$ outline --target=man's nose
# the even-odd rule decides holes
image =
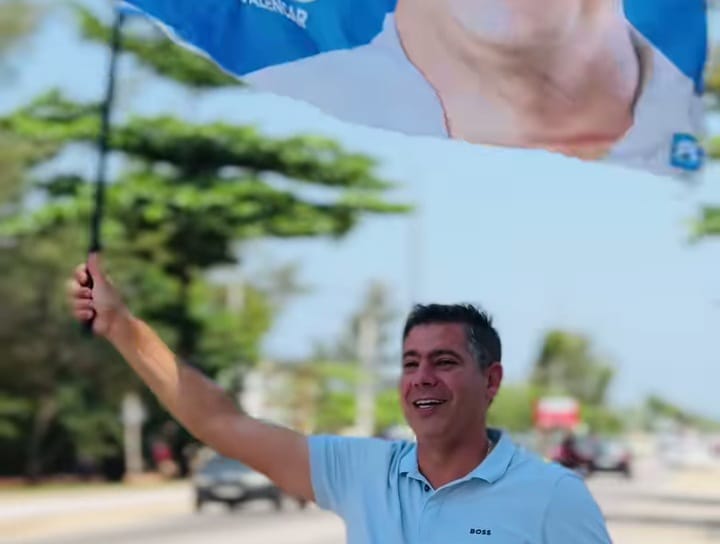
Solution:
[[[418,386],[433,386],[437,384],[437,378],[434,370],[431,365],[420,365],[420,366],[414,376],[415,380],[413,385]]]

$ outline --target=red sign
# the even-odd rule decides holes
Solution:
[[[535,426],[541,429],[571,429],[577,426],[581,422],[580,409],[579,403],[574,399],[570,397],[550,397],[541,399],[536,403],[534,412]]]

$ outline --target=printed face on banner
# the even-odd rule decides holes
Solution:
[[[634,35],[622,13],[609,2],[579,1],[488,0],[477,2],[466,0],[399,0],[395,21],[400,43],[408,59],[424,77],[436,94],[445,119],[445,129],[449,137],[477,143],[515,147],[535,147],[559,151],[575,157],[594,159],[606,157],[633,127],[636,97],[643,96],[643,73],[653,76],[653,51]]]
[[[683,175],[701,170],[704,154],[701,145],[703,111],[700,92],[706,42],[704,1],[696,0],[650,0],[422,0],[367,0],[361,4],[347,0],[212,0],[190,16],[189,0],[175,0],[176,12],[162,11],[159,0],[137,0],[134,4],[173,28],[179,37],[210,54],[223,66],[259,89],[303,100],[345,121],[409,134],[461,140],[481,145],[548,150],[584,160],[617,163],[661,174]],[[222,40],[202,38],[212,30],[218,35],[229,36],[223,48]]]

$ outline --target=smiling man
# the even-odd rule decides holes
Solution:
[[[404,412],[418,442],[327,436],[307,436],[246,416],[218,386],[178,359],[147,325],[133,316],[101,269],[98,255],[92,254],[86,266],[80,264],[69,284],[70,301],[76,318],[83,321],[93,318],[93,331],[109,340],[176,419],[201,441],[226,457],[234,458],[264,474],[290,495],[317,502],[319,506],[337,513],[346,523],[349,544],[477,542],[477,536],[491,537],[494,544],[556,544],[560,543],[605,544],[610,542],[602,514],[581,478],[556,464],[547,463],[515,445],[506,433],[486,427],[486,413],[500,386],[503,376],[500,339],[488,316],[471,305],[432,305],[416,307],[405,324],[403,344],[403,368],[399,391]],[[94,281],[89,282],[88,269]]]
[[[403,367],[399,391],[405,417],[417,438],[417,454],[419,466],[433,488],[441,488],[449,482],[472,472],[491,451],[494,443],[486,431],[486,412],[501,383],[503,372],[501,364],[501,346],[499,338],[486,316],[470,307],[433,305],[418,308],[410,315],[405,326],[403,349]]]

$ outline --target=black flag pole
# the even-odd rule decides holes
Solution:
[[[102,247],[101,229],[104,212],[107,171],[107,162],[109,147],[109,141],[111,129],[111,118],[115,97],[116,78],[118,57],[121,49],[122,28],[125,18],[124,11],[117,9],[112,31],[110,59],[107,80],[106,95],[101,105],[100,116],[101,125],[98,140],[98,148],[99,152],[94,197],[94,206],[90,226],[90,232],[89,253],[101,252]],[[85,323],[86,332],[92,332],[93,319]],[[93,287],[93,281],[88,271],[88,287]]]

